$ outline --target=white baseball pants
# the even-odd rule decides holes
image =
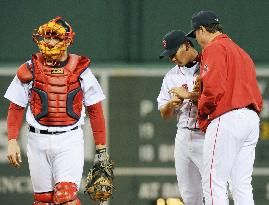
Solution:
[[[242,108],[228,112],[213,120],[208,127],[206,132],[203,152],[204,152],[203,177],[203,188],[205,200],[205,205],[222,205],[226,204],[227,192],[227,181],[231,182],[233,199],[235,205],[254,205],[251,182],[252,178],[253,167],[255,156],[255,149],[259,135],[259,117],[255,112],[246,108]]]
[[[59,182],[71,182],[75,183],[79,187],[82,176],[84,161],[84,147],[83,132],[81,128],[79,129],[56,135],[40,134],[29,132],[29,135],[27,147],[27,153],[28,159],[31,178],[33,186],[34,192],[37,193],[52,191],[55,184]]]
[[[193,131],[186,129],[178,129],[178,131],[175,140],[175,152],[174,152],[176,172],[178,184],[181,196],[183,200],[185,205],[202,205],[203,203],[202,178],[201,174],[202,168],[203,151],[204,135],[201,131]]]

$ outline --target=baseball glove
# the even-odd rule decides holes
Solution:
[[[106,159],[108,160],[98,161],[94,164],[92,169],[90,169],[87,178],[87,183],[84,192],[89,194],[90,198],[94,201],[98,202],[102,202],[106,201],[110,198],[112,194],[112,190],[114,187],[112,183],[114,178],[113,170],[114,168],[114,163],[112,160]]]
[[[198,75],[196,78],[194,86],[192,92],[200,93],[200,88],[201,84],[200,80],[200,76]],[[193,104],[195,104],[197,107],[198,103],[198,99],[194,100],[192,100]]]
[[[193,92],[200,92],[200,78],[199,74],[196,78],[193,89]]]

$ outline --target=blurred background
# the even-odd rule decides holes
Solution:
[[[176,122],[172,120],[167,122],[162,120],[158,111],[156,99],[159,93],[163,76],[173,65],[167,60],[159,61],[158,57],[162,49],[161,40],[164,34],[174,29],[190,30],[190,22],[192,14],[202,10],[213,10],[218,14],[225,31],[231,38],[250,54],[256,65],[259,84],[264,98],[264,109],[261,115],[261,131],[260,138],[256,151],[256,157],[253,181],[255,201],[257,205],[269,205],[269,68],[269,45],[268,41],[269,25],[269,1],[235,0],[220,1],[212,0],[190,0],[186,1],[180,0],[50,0],[44,1],[26,0],[0,0],[0,95],[3,96],[19,65],[28,60],[37,49],[31,37],[33,29],[58,15],[64,17],[71,25],[76,33],[74,45],[70,48],[70,52],[90,57],[92,62],[91,68],[102,86],[107,98],[103,103],[107,122],[107,127],[109,150],[112,159],[116,162],[115,179],[116,190],[111,200],[105,204],[116,205],[155,205],[157,198],[180,197],[175,174],[173,154],[176,129]],[[11,168],[8,164],[6,156],[7,147],[6,115],[9,102],[1,96],[0,127],[0,205],[19,205],[32,203],[32,189],[26,155],[27,127],[26,123],[21,131],[20,142],[22,148],[23,164],[20,169]],[[87,122],[84,128],[85,138],[85,158],[84,177],[91,166],[95,151],[90,127]],[[80,197],[84,204],[93,204],[83,192],[81,187]],[[42,169],[39,176],[42,178]],[[194,40],[195,45],[199,48]]]

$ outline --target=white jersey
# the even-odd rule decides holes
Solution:
[[[104,95],[101,87],[97,80],[89,68],[87,68],[80,76],[81,80],[80,81],[84,99],[83,102],[85,106],[89,106],[97,103],[105,99],[105,95]],[[16,75],[5,93],[4,97],[14,103],[22,107],[27,107],[30,99],[30,91],[32,87],[32,81],[29,83],[23,83],[19,80]],[[83,107],[79,121],[73,125],[69,126],[59,127],[49,127],[39,124],[35,119],[29,105],[26,114],[26,120],[28,124],[40,130],[47,130],[51,132],[60,131],[66,131],[71,129],[77,126],[83,125],[84,123],[85,112],[85,108]],[[32,63],[29,60],[28,63]]]
[[[196,78],[198,74],[199,68],[199,63],[196,63],[193,67],[189,68],[185,67],[181,67],[177,66],[177,65],[173,68],[165,75],[159,95],[157,99],[158,104],[158,108],[160,111],[160,108],[166,104],[171,98],[171,94],[169,94],[169,90],[173,88],[174,87],[180,87],[182,86],[186,88],[191,92],[194,86]],[[196,118],[197,112],[197,106],[194,105],[191,100],[187,99],[186,98],[183,102],[182,106],[177,110],[176,109],[178,124],[177,122],[177,127],[180,128],[199,128],[198,123]]]

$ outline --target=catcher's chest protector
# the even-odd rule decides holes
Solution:
[[[90,62],[87,58],[72,54],[69,55],[69,59],[67,65],[63,68],[53,68],[43,65],[43,59],[42,54],[38,53],[35,55],[33,55],[32,60],[33,64],[32,68],[33,74],[33,84],[31,92],[30,104],[31,110],[35,118],[41,125],[50,126],[68,126],[74,124],[78,121],[80,117],[83,104],[83,95],[79,79],[80,74],[88,67]]]

